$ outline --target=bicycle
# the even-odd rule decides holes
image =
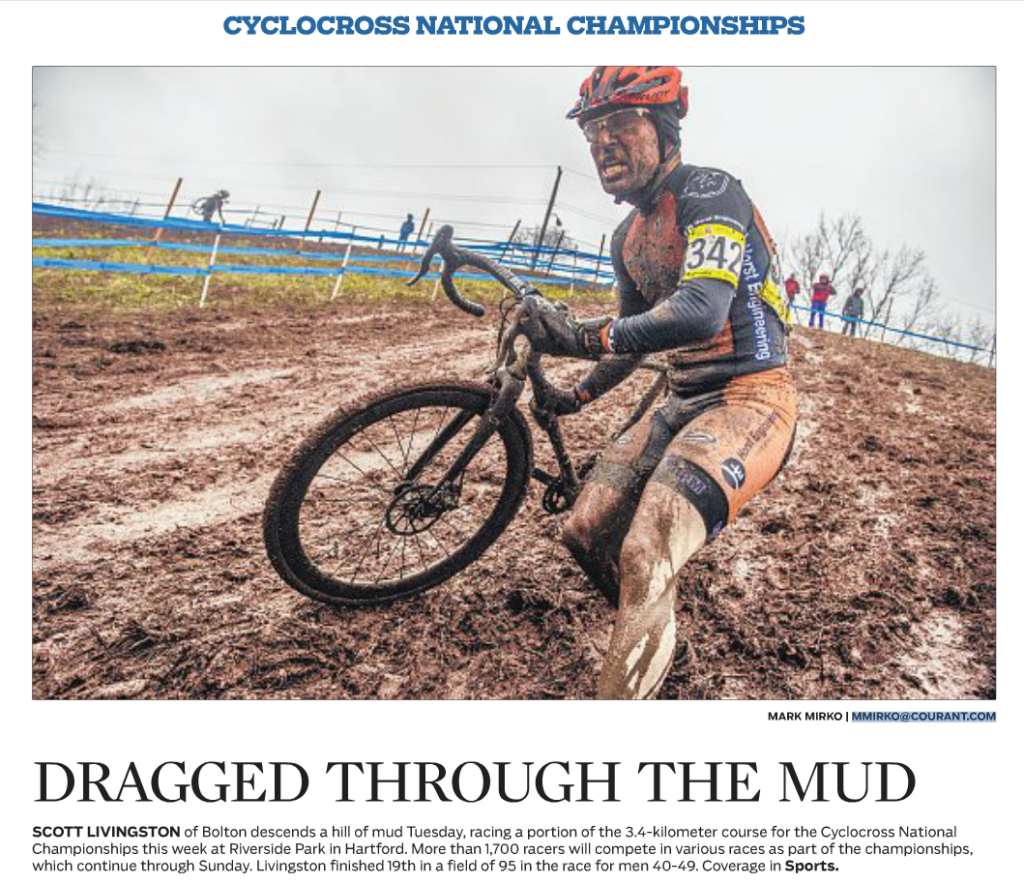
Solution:
[[[480,318],[486,309],[460,294],[453,279],[460,267],[471,266],[494,278],[508,291],[499,304],[501,318],[494,362],[487,370],[485,382],[439,380],[413,384],[341,408],[320,424],[284,464],[268,495],[263,518],[264,543],[272,565],[285,582],[307,596],[328,603],[358,606],[387,602],[420,593],[449,579],[482,556],[513,520],[523,501],[531,478],[545,487],[541,504],[548,514],[570,509],[595,458],[576,467],[569,456],[557,417],[544,406],[553,389],[530,345],[528,329],[534,310],[565,310],[497,261],[454,245],[452,226],[444,225],[436,234],[408,286],[423,279],[436,255],[443,261],[440,283],[448,298],[460,309]],[[532,433],[517,404],[529,379],[532,389],[531,415],[550,441],[558,470],[556,475],[534,466]],[[658,375],[624,425],[615,434],[616,438],[638,422],[666,387],[663,366],[643,364]]]

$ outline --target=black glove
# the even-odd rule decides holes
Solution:
[[[572,318],[565,309],[554,307],[545,302],[538,302],[531,314],[526,329],[533,349],[537,352],[554,356],[588,358],[611,352],[606,345],[608,327],[613,322],[609,316],[580,322]]]

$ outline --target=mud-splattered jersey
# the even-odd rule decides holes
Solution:
[[[788,305],[780,293],[772,241],[759,214],[738,180],[721,170],[682,165],[668,175],[647,207],[635,208],[613,235],[611,253],[617,279],[620,315],[611,328],[610,343],[614,353],[668,352],[670,388],[685,396],[723,387],[732,378],[781,366],[787,362]]]

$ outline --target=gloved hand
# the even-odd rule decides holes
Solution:
[[[607,331],[613,320],[609,316],[580,322],[572,318],[564,308],[556,308],[545,302],[538,302],[529,317],[526,329],[534,350],[540,353],[556,356],[584,358],[591,358],[611,351],[607,343]]]

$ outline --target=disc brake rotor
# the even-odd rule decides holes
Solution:
[[[385,522],[389,530],[394,534],[402,536],[411,536],[427,530],[433,525],[446,513],[459,507],[461,488],[456,484],[450,484],[440,489],[433,485],[410,484],[399,488],[395,497],[386,511]]]

